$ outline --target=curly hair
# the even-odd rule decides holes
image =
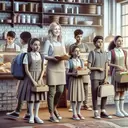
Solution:
[[[102,39],[103,41],[103,36],[98,35],[96,36],[95,36],[93,40],[93,44],[95,45],[98,39]]]

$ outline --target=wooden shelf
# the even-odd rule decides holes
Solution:
[[[14,0],[14,2],[27,2],[30,3],[28,2],[40,3],[42,1],[38,0]]]
[[[104,27],[100,25],[88,25],[76,24],[77,25],[73,24],[74,25],[66,24],[60,24],[61,26],[65,26],[78,27]],[[47,25],[47,26],[51,23],[45,23],[42,25]]]
[[[12,11],[10,10],[5,10],[7,11],[0,10],[0,13],[12,13]]]
[[[42,14],[42,12],[34,12],[24,11],[26,12],[22,11],[14,11],[14,13],[18,13],[31,14]]]
[[[14,23],[14,27],[16,25],[31,25],[36,26],[43,27],[42,24],[43,23]]]
[[[66,4],[79,5],[104,5],[101,3],[84,3],[72,2],[62,2],[52,1],[48,1],[44,0],[43,3],[48,3],[61,4]]]
[[[47,12],[49,13],[42,13],[45,15],[60,15],[73,16],[83,16],[96,17],[101,17],[103,15],[93,14],[77,14],[73,13],[75,14],[69,13],[60,13],[54,12],[56,13],[51,13]]]

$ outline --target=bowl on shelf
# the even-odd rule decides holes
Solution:
[[[84,21],[84,25],[92,25],[93,23],[93,21]]]

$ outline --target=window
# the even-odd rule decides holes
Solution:
[[[121,27],[123,40],[124,44],[123,42],[123,47],[128,47],[128,2],[124,3],[121,5],[121,21],[122,19],[121,23]]]

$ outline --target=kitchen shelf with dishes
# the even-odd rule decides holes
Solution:
[[[102,5],[100,6],[104,5],[100,2],[96,3],[92,2],[88,3],[89,2],[66,2],[56,1],[52,1],[44,0],[43,3],[47,3],[60,4],[66,4],[77,5],[75,4],[80,5]]]
[[[11,15],[9,16],[8,16],[0,20],[0,24],[8,24],[8,23],[13,27],[17,25],[34,25],[34,26],[36,25],[42,27],[43,15],[42,0],[27,0],[29,1],[23,0],[11,0],[13,1],[9,1],[11,2],[10,7],[8,7],[7,3],[3,2],[1,3],[0,1],[0,13],[7,13]],[[9,8],[11,9],[6,12],[5,10],[7,10]]]
[[[44,10],[43,14],[44,20],[44,24],[50,23],[54,21],[59,23],[63,26],[77,26],[94,27],[103,27],[102,20],[103,22],[103,18],[102,9],[103,3],[99,2],[97,3],[93,2],[89,3],[83,3],[82,0],[75,0],[76,2],[71,1],[73,0],[62,0],[58,1],[50,0],[48,1],[44,0],[43,4]],[[55,5],[51,7],[50,6],[51,4]]]
[[[68,13],[68,14],[56,12],[57,13],[52,13],[48,12],[46,13],[42,13],[45,15],[64,15],[68,16],[66,15],[71,16],[83,16],[96,17],[102,17],[104,15],[94,14],[84,14],[78,13],[80,14],[72,13]]]

